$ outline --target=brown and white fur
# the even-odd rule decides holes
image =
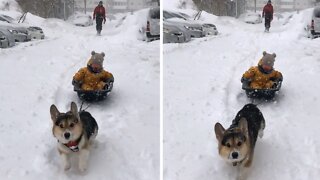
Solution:
[[[233,121],[231,126],[226,130],[220,123],[216,123],[214,128],[215,130],[216,137],[218,141],[218,147],[220,156],[228,162],[233,163],[233,166],[250,167],[253,161],[254,149],[258,134],[260,138],[263,136],[263,131],[265,127],[265,121],[263,116],[259,109],[253,104],[247,104],[240,110]]]
[[[58,150],[62,160],[64,170],[68,170],[71,168],[70,155],[73,154],[77,154],[79,157],[79,168],[83,173],[87,168],[87,162],[89,157],[90,149],[93,140],[96,136],[98,131],[98,126],[95,120],[88,111],[82,111],[78,112],[77,105],[72,101],[70,111],[64,113],[60,113],[55,105],[51,105],[50,110],[51,118],[53,122],[52,132],[54,136],[58,141]]]

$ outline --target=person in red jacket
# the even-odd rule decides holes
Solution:
[[[105,25],[106,20],[105,9],[103,6],[103,2],[101,0],[98,5],[94,10],[93,17],[94,21],[96,18],[96,26],[97,34],[100,35],[101,33],[102,27],[102,23],[103,21]]]
[[[265,31],[268,32],[269,32],[270,26],[271,26],[270,24],[273,19],[273,7],[271,3],[271,0],[268,0],[267,4],[264,6],[262,16],[263,17],[265,18]]]

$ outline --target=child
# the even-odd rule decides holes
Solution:
[[[275,53],[271,54],[267,54],[264,50],[262,59],[259,61],[258,66],[252,67],[247,71],[243,74],[243,76],[241,80],[242,83],[246,83],[253,89],[268,89],[275,88],[279,82],[283,80],[282,74],[279,72],[273,69],[275,59],[276,55]]]
[[[74,75],[72,83],[75,87],[86,91],[99,91],[101,90],[108,89],[109,82],[113,82],[114,78],[112,74],[108,72],[103,69],[103,63],[105,54],[103,52],[99,54],[92,50],[91,55],[92,55],[87,64],[87,67],[82,68]]]

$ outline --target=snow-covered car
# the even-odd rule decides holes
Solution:
[[[44,39],[44,35],[45,36],[43,31],[40,27],[34,26],[29,26],[25,25],[22,23],[16,23],[14,19],[14,18],[11,17],[6,15],[0,14],[0,25],[2,25],[15,28],[16,29],[21,30],[23,32],[27,31],[28,36],[30,36],[30,39],[28,40],[35,39]],[[4,23],[5,21],[5,25]]]
[[[257,24],[262,23],[262,19],[261,14],[257,13],[247,13],[243,15],[244,17],[244,22],[251,24]]]
[[[76,13],[68,18],[68,21],[77,26],[80,26],[85,27],[93,25],[93,20],[91,16],[90,15],[77,12],[78,13]]]
[[[146,24],[144,25],[139,29],[140,37],[139,39],[149,42],[151,41],[160,39],[160,8],[158,7],[154,7],[156,8],[150,8],[147,13],[146,22]],[[127,17],[123,17],[122,20],[121,19],[119,24],[123,22],[121,22],[122,21]]]
[[[142,39],[147,41],[148,42],[160,39],[160,8],[158,7],[154,7],[156,8],[150,8],[148,12],[146,25],[139,30],[143,38]]]
[[[27,28],[23,27],[18,27],[4,24],[3,25],[1,21],[0,23],[0,27],[1,29],[5,29],[7,30],[13,35],[16,42],[24,42],[29,41],[31,40],[31,36],[28,32]]]
[[[179,28],[179,26],[176,26],[176,24],[164,21],[163,24],[163,43],[182,43],[187,42],[191,40],[191,36],[188,32],[187,30]]]
[[[218,35],[218,31],[215,25],[213,24],[204,23],[203,25],[202,23],[203,30],[206,34],[207,35]]]
[[[43,31],[42,28],[34,26],[31,26],[26,29],[28,30],[31,37],[31,39],[44,39],[45,36]]]
[[[196,17],[192,17],[187,14],[179,12],[177,13],[176,14],[182,18],[186,19],[187,20],[192,21],[197,23],[202,24],[203,30],[205,32],[206,36],[211,35],[218,35],[218,31],[216,26],[214,24],[210,23],[205,23],[201,21],[197,20],[196,19],[195,21]]]
[[[195,23],[203,25],[202,26],[202,28],[205,33],[206,37],[208,35],[217,35],[218,33],[217,27],[214,24],[210,23],[205,23],[201,21],[197,20],[195,20],[195,17],[192,17],[187,14],[179,12],[164,11],[164,18],[167,18],[174,17],[183,19],[191,23]]]
[[[320,37],[320,7],[315,7],[313,10],[311,19],[310,24],[307,25],[308,36],[313,39],[313,38]]]
[[[181,29],[185,28],[189,33],[192,36],[190,37],[198,38],[203,37],[207,34],[203,31],[203,28],[201,24],[187,20],[187,19],[181,17],[177,17],[177,15],[176,13],[172,13],[164,10],[163,13],[164,21],[168,22],[172,24],[176,24],[176,26],[177,26]]]
[[[0,26],[0,39],[1,43],[0,47],[2,48],[11,47],[15,45],[15,41],[14,36],[6,29],[2,29]]]
[[[9,47],[9,41],[5,35],[5,34],[0,31],[0,48],[5,48]]]

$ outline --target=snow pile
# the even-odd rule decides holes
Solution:
[[[25,24],[36,26],[43,26],[43,22],[46,20],[44,18],[31,14],[33,13],[28,12],[25,16],[25,20],[22,22]]]
[[[5,10],[8,11],[21,11],[21,9],[18,4],[15,0],[0,0],[0,10],[5,11]]]
[[[128,26],[124,26],[116,28],[107,22],[103,27],[101,36],[96,35],[95,26],[85,27],[78,27],[58,19],[44,19],[28,14],[26,21],[38,25],[45,30],[46,39],[20,43],[11,48],[0,49],[0,83],[0,113],[5,114],[0,123],[0,135],[3,139],[0,143],[0,179],[28,180],[41,179],[80,179],[84,180],[101,179],[113,180],[136,179],[143,180],[158,179],[159,175],[159,48],[159,40],[149,43],[138,41],[134,30],[127,30]],[[63,171],[60,158],[56,147],[57,141],[52,135],[52,122],[50,118],[49,108],[51,104],[55,104],[62,113],[69,110],[71,101],[81,104],[71,84],[73,75],[81,68],[85,66],[92,50],[106,53],[104,64],[105,69],[113,73],[115,80],[113,91],[106,101],[91,104],[87,110],[92,114],[99,124],[99,132],[97,138],[97,145],[92,150],[89,160],[88,172],[82,174],[78,171],[76,158],[72,158],[72,168],[67,172]],[[134,24],[141,14],[137,13],[131,16],[125,24]],[[84,107],[90,105],[85,102]]]
[[[117,23],[116,21],[116,29],[119,30],[118,32],[124,35],[126,39],[136,39],[140,36],[139,31],[140,28],[145,27],[146,27],[147,23],[147,18],[149,11],[149,9],[141,9],[143,10],[136,11],[132,13],[127,13],[121,17]]]
[[[318,91],[320,84],[315,82],[319,80],[320,56],[320,38],[312,40],[302,36],[303,31],[303,24],[308,18],[309,9],[298,13],[285,14],[283,19],[275,19],[271,24],[270,33],[264,33],[264,23],[254,25],[245,23],[237,19],[229,17],[217,17],[204,13],[200,20],[207,21],[217,25],[219,35],[196,39],[184,44],[164,44],[164,173],[165,179],[184,180],[192,180],[199,179],[203,180],[222,179],[230,180],[236,178],[238,171],[232,165],[226,164],[218,154],[217,143],[214,132],[214,125],[217,121],[227,128],[238,111],[247,103],[251,102],[242,90],[240,81],[242,74],[252,66],[257,65],[263,51],[277,54],[275,68],[283,73],[284,79],[282,88],[275,101],[258,105],[266,120],[266,127],[263,138],[257,140],[253,164],[247,180],[268,180],[273,179],[280,180],[316,180],[320,175],[320,167],[318,161],[320,154],[316,152],[320,147],[318,140],[320,95]],[[283,25],[284,19],[292,15],[287,24]]]
[[[164,9],[170,10],[183,9],[196,9],[196,7],[193,2],[192,0],[163,0],[162,4]]]

